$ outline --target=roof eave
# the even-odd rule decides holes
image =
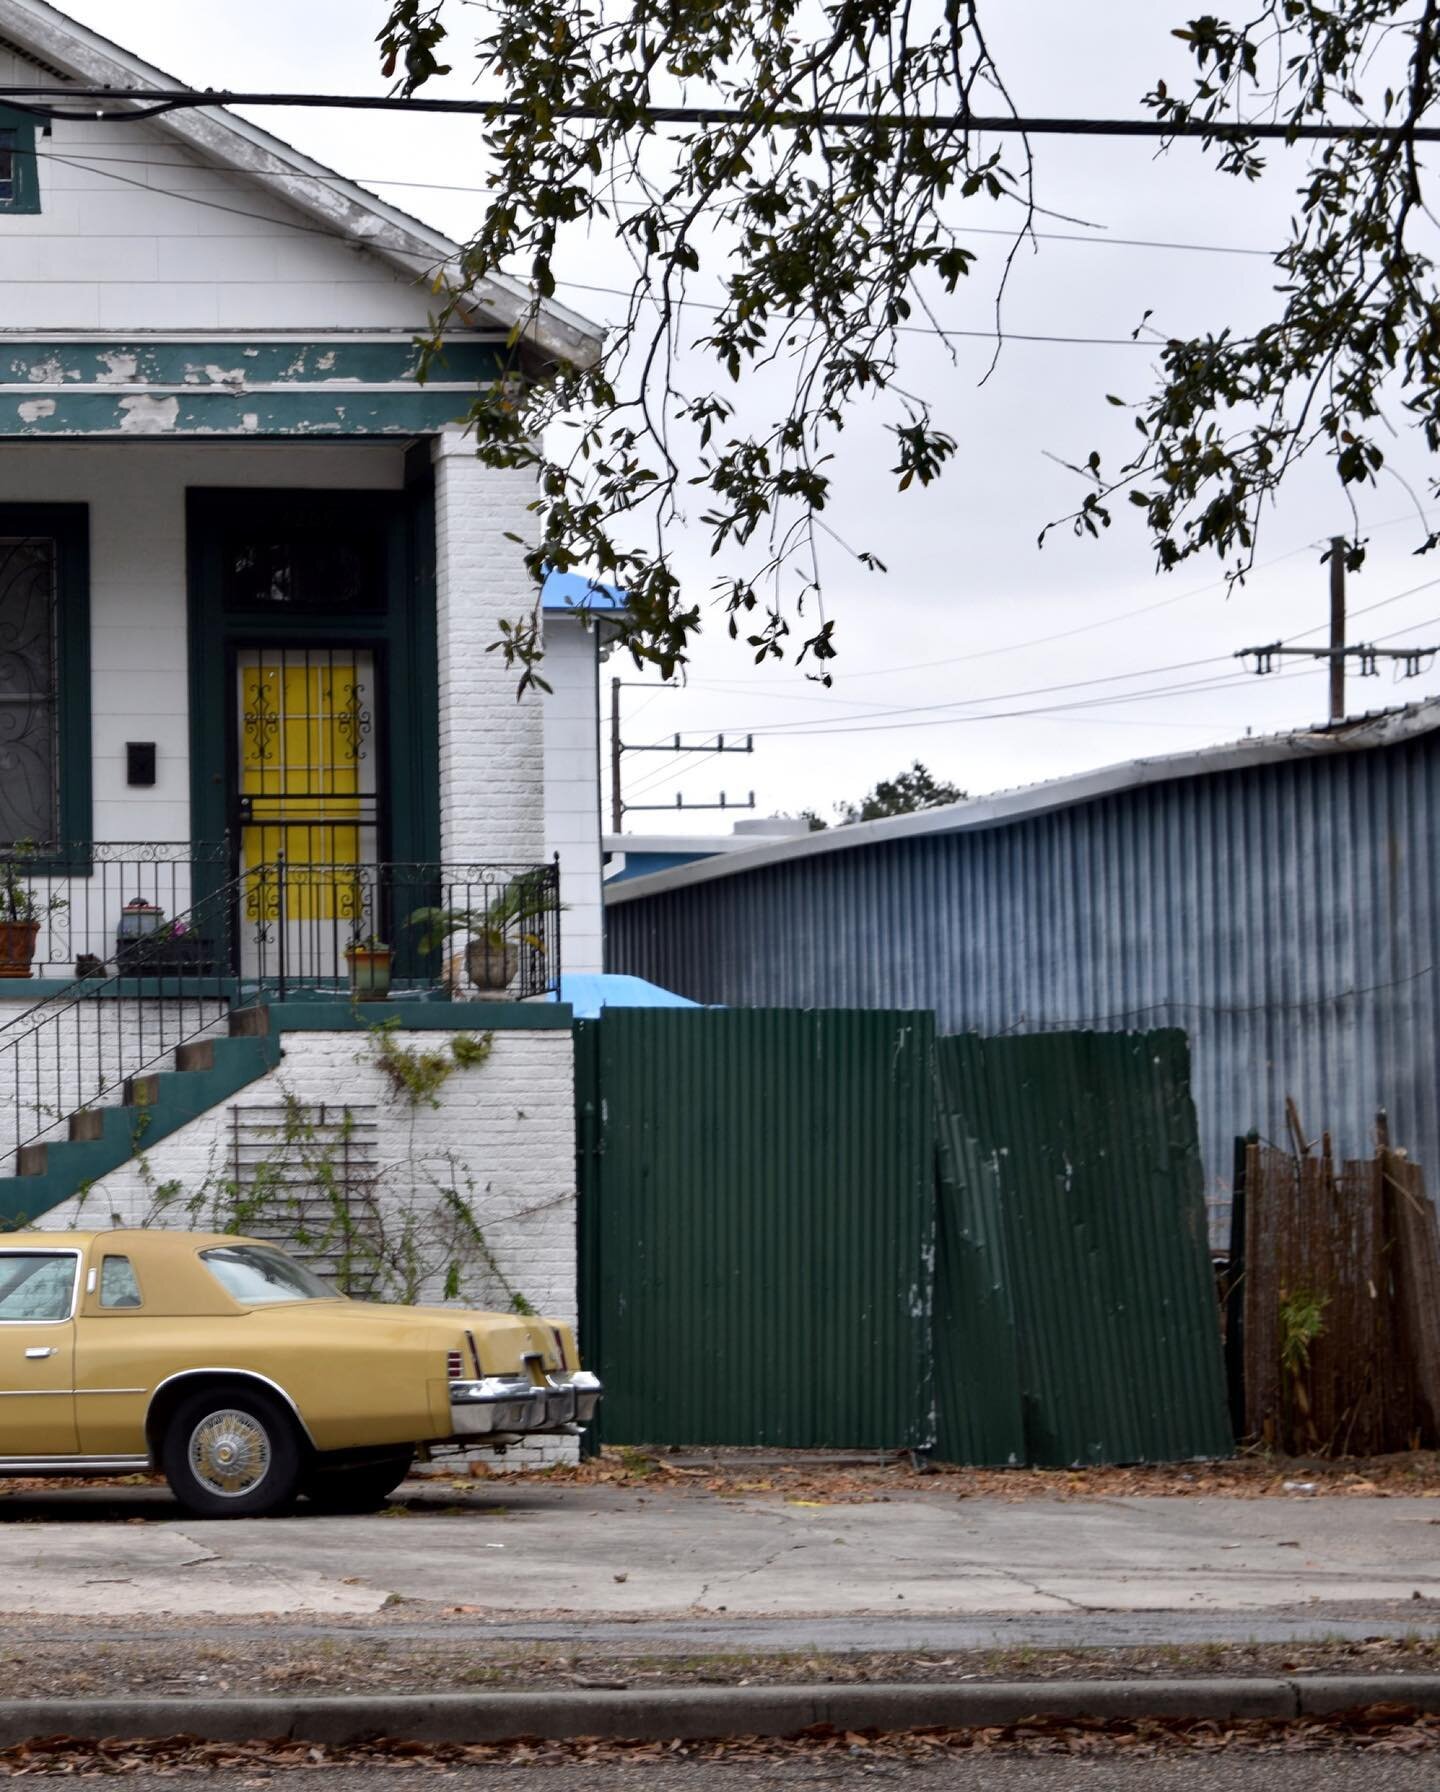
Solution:
[[[164,113],[153,122],[197,154],[246,175],[289,175],[282,196],[294,208],[418,281],[458,269],[461,250],[452,240],[359,187],[249,120],[217,107]],[[0,0],[0,32],[20,49],[86,83],[122,87],[175,87],[184,84],[40,0]],[[592,366],[603,351],[603,330],[569,309],[546,301],[532,318],[533,299],[522,282],[493,276],[475,288],[474,306],[508,331],[524,324],[521,338],[542,360]]]

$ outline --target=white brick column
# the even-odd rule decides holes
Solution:
[[[525,471],[497,471],[481,465],[470,439],[456,428],[435,439],[437,621],[439,684],[440,807],[442,852],[447,861],[539,862],[544,853],[544,788],[542,700],[534,690],[515,700],[519,671],[505,664],[503,653],[486,651],[500,636],[499,621],[528,614],[536,595],[518,543],[505,537],[508,530],[523,537],[532,521],[527,509],[535,494],[535,478]]]

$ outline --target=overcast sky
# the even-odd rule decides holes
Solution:
[[[832,523],[849,544],[879,552],[889,573],[867,574],[837,545],[823,567],[841,657],[828,694],[791,668],[755,668],[716,622],[694,656],[688,687],[624,690],[625,738],[635,742],[757,732],[754,758],[634,756],[626,761],[627,800],[643,804],[754,795],[762,813],[813,806],[822,813],[914,760],[975,793],[1324,719],[1327,675],[1320,665],[1263,680],[1241,674],[1236,649],[1306,631],[1320,642],[1329,614],[1322,539],[1350,524],[1340,488],[1317,462],[1264,522],[1257,574],[1229,598],[1214,563],[1193,562],[1162,578],[1127,505],[1099,544],[1057,534],[1039,551],[1038,529],[1079,501],[1079,481],[1046,454],[1079,460],[1092,447],[1125,447],[1123,418],[1103,397],[1144,394],[1152,356],[1144,347],[1012,340],[984,388],[987,344],[959,341],[954,362],[931,340],[909,337],[902,376],[934,397],[937,421],[963,444],[957,467],[930,491],[895,494],[890,451],[876,421],[862,415],[846,434]],[[1246,326],[1261,318],[1273,272],[1263,256],[1223,252],[1275,246],[1304,163],[1278,148],[1271,176],[1252,188],[1213,173],[1196,145],[1158,156],[1148,143],[1044,140],[1039,145],[1040,202],[1101,227],[1049,226],[1090,240],[1046,240],[1020,263],[1006,316],[1012,332],[1127,339],[1148,310],[1163,331]],[[192,0],[70,0],[71,14],[195,85],[383,91],[371,41],[388,8],[378,0],[248,0],[246,7],[197,7]],[[1155,76],[1184,67],[1167,33],[1187,12],[1169,0],[1110,0],[1100,9],[1061,0],[1007,0],[993,9],[994,48],[1023,110],[1134,116]],[[271,110],[258,121],[452,235],[464,237],[480,215],[478,121]],[[1355,623],[1350,639],[1440,640],[1440,556],[1413,558],[1421,530],[1407,482],[1429,510],[1426,456],[1405,434],[1391,448],[1392,474],[1358,500],[1372,537],[1368,567],[1351,581],[1351,610],[1384,605]],[[953,329],[985,328],[1001,241],[975,235],[982,265],[942,318]],[[1352,713],[1440,692],[1440,669],[1397,687],[1388,675],[1350,684]],[[576,242],[569,277],[594,288],[621,284],[626,267],[612,241]],[[630,831],[728,829],[729,817],[631,812]],[[707,545],[693,536],[677,544],[686,584],[703,603],[713,574]],[[619,299],[569,286],[561,298],[601,322],[619,316]],[[475,16],[452,2],[457,69]],[[974,201],[957,222],[994,228],[996,208]],[[1196,248],[1129,247],[1105,239],[1138,238]],[[614,660],[606,672],[640,676]]]

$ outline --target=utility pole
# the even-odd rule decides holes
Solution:
[[[1345,537],[1332,537],[1330,544],[1330,638],[1328,647],[1297,647],[1279,641],[1238,651],[1234,657],[1254,660],[1254,672],[1261,676],[1276,671],[1276,659],[1287,656],[1329,661],[1329,722],[1333,727],[1346,721],[1346,668],[1348,659],[1356,660],[1360,678],[1378,676],[1380,660],[1393,661],[1401,677],[1408,679],[1421,675],[1433,663],[1440,646],[1413,646],[1397,649],[1380,648],[1372,644],[1347,644]]]
[[[1329,711],[1331,724],[1343,722],[1346,715],[1345,684],[1346,604],[1345,542],[1343,537],[1333,537],[1331,541],[1330,578],[1331,615],[1330,620],[1330,682]]]
[[[713,741],[690,744],[684,743],[680,734],[673,735],[673,743],[633,744],[622,741],[621,724],[621,691],[626,681],[616,677],[611,682],[610,739],[610,792],[611,832],[618,836],[623,830],[624,815],[630,810],[709,809],[753,810],[756,806],[754,791],[750,792],[747,801],[732,800],[723,793],[715,804],[688,804],[677,794],[674,804],[628,804],[623,800],[622,763],[624,754],[638,752],[658,752],[676,755],[728,755],[737,753],[754,754],[754,735],[747,735],[743,743],[727,742],[725,735],[717,735]],[[642,684],[638,688],[653,688]]]

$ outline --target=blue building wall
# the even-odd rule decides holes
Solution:
[[[1223,1233],[1235,1135],[1251,1128],[1282,1140],[1285,1095],[1294,1095],[1310,1136],[1330,1128],[1339,1155],[1368,1151],[1377,1108],[1388,1109],[1393,1142],[1410,1150],[1440,1191],[1440,1068],[1437,1064],[1436,962],[1440,957],[1440,732],[1390,746],[1305,756],[1147,785],[982,829],[920,834],[776,864],[618,903],[607,910],[608,963],[706,1003],[935,1009],[941,1033],[1182,1027],[1189,1035],[1214,1238]]]

